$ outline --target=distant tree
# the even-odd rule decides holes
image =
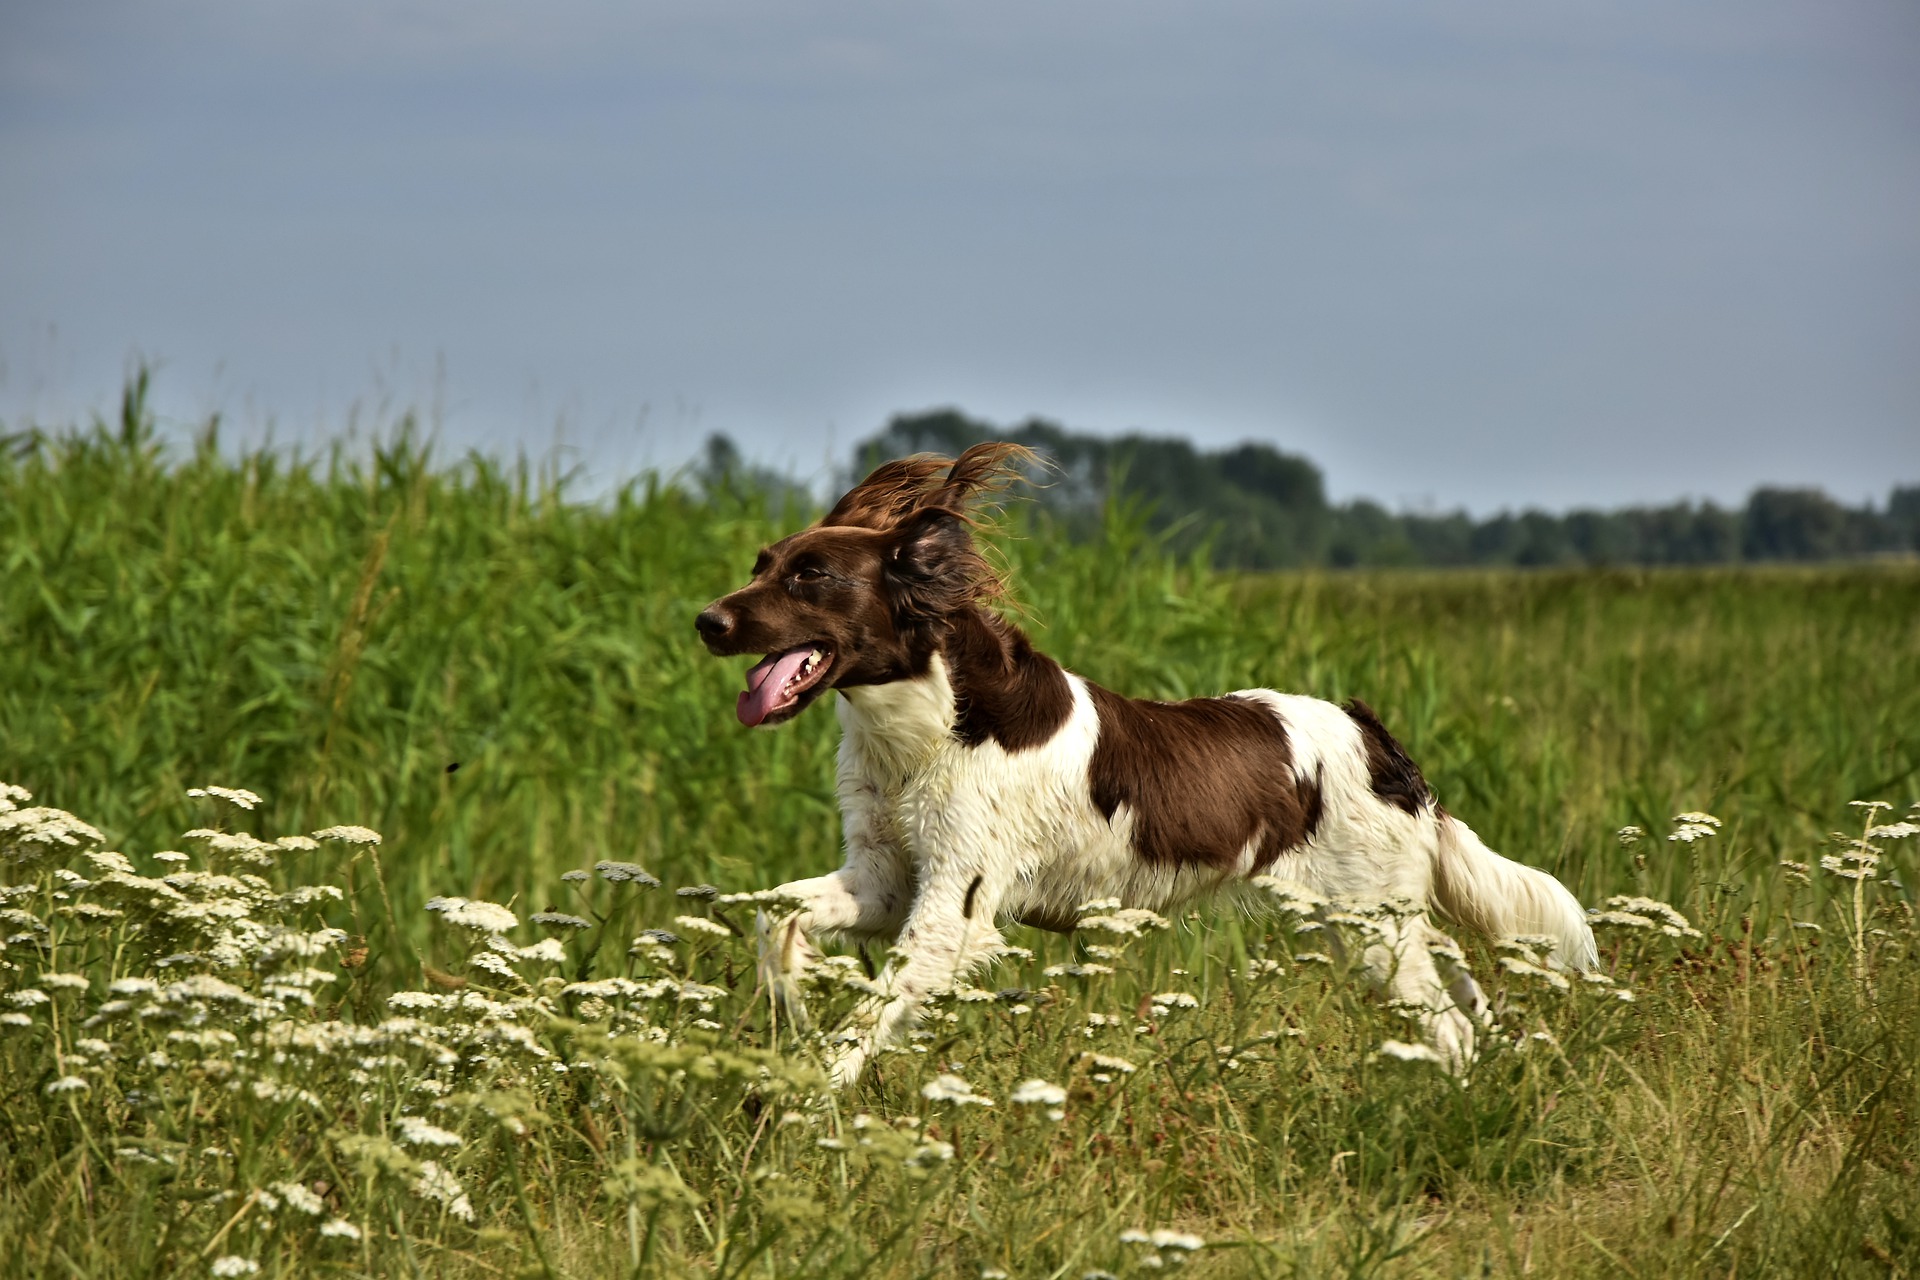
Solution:
[[[1149,527],[1168,535],[1171,549],[1184,553],[1208,545],[1219,563],[1260,569],[1321,562],[1329,519],[1323,476],[1311,462],[1255,441],[1218,452],[1200,451],[1185,439],[1135,433],[1111,439],[1071,431],[1040,418],[1006,428],[945,408],[893,418],[884,430],[857,446],[855,470],[862,473],[883,459],[922,452],[954,454],[990,438],[1009,440],[1035,449],[1051,466],[1035,477],[1039,502],[1071,529],[1087,527],[1110,497],[1142,502],[1147,507]]]
[[[778,512],[797,512],[806,510],[813,505],[812,495],[805,487],[774,470],[748,463],[733,440],[722,432],[709,436],[693,469],[694,478],[709,500],[764,503],[770,510]]]
[[[857,449],[855,471],[863,472],[884,458],[926,451],[955,454],[983,440],[1009,439],[1037,450],[1051,465],[1035,476],[1040,504],[1073,535],[1093,529],[1109,496],[1146,504],[1150,527],[1164,533],[1176,552],[1208,546],[1218,564],[1255,569],[1324,564],[1340,567],[1411,564],[1429,565],[1708,564],[1748,560],[1805,560],[1920,549],[1920,484],[1894,488],[1885,510],[1844,506],[1817,489],[1758,488],[1739,512],[1706,502],[1553,513],[1532,509],[1477,521],[1465,513],[1395,514],[1365,499],[1335,507],[1328,502],[1322,471],[1309,460],[1254,441],[1217,451],[1200,450],[1182,438],[1136,434],[1111,439],[1075,432],[1039,417],[1009,428],[944,408],[896,417]]]
[[[1846,551],[1844,534],[1846,523],[1844,510],[1825,493],[1817,489],[1762,487],[1751,495],[1744,512],[1741,551],[1748,560],[1812,560],[1833,557]]]
[[[1920,551],[1920,485],[1896,486],[1890,494],[1887,511],[1887,518],[1893,545],[1902,550]]]

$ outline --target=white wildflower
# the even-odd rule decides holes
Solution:
[[[388,997],[387,1002],[390,1007],[402,1009],[433,1009],[441,1007],[442,999],[438,994],[422,991],[409,990],[396,992]]]
[[[1204,1239],[1196,1235],[1162,1229],[1153,1231],[1150,1242],[1156,1249],[1175,1249],[1187,1252],[1195,1252],[1205,1247]]]
[[[1537,979],[1558,990],[1565,991],[1570,989],[1570,981],[1562,974],[1516,956],[1500,956],[1497,962],[1509,972],[1521,976]]]
[[[1146,1245],[1156,1251],[1171,1249],[1187,1253],[1196,1252],[1204,1248],[1206,1244],[1204,1239],[1196,1235],[1166,1229],[1146,1230],[1135,1228],[1121,1231],[1118,1238],[1121,1243]],[[1159,1263],[1157,1257],[1143,1260],[1150,1266]]]
[[[705,918],[685,915],[675,916],[675,925],[688,934],[724,938],[732,937],[731,931],[721,924]]]
[[[352,844],[378,845],[383,841],[380,834],[364,826],[352,825],[337,825],[313,832],[312,837],[317,840],[332,840]]]
[[[189,855],[179,851],[168,850],[156,852],[152,856],[155,860],[165,863],[184,863],[191,860]]]
[[[336,1238],[357,1241],[363,1237],[359,1228],[348,1220],[341,1218],[333,1218],[319,1227],[319,1235],[324,1238]]]
[[[325,1204],[321,1197],[299,1182],[283,1181],[272,1184],[271,1190],[293,1209],[311,1216],[320,1216],[325,1210]]]
[[[1067,1100],[1067,1091],[1062,1087],[1038,1078],[1024,1081],[1014,1089],[1009,1098],[1010,1102],[1021,1105],[1036,1105],[1059,1106]]]
[[[23,809],[9,807],[0,810],[0,854],[10,854],[16,862],[25,863],[36,861],[55,851],[102,843],[105,839],[98,830],[63,810],[42,807]]]
[[[575,929],[586,929],[591,927],[591,921],[576,915],[549,910],[535,913],[530,918],[531,922],[546,927]]]
[[[457,1179],[433,1160],[421,1161],[419,1176],[414,1185],[415,1191],[425,1198],[438,1202],[454,1217],[470,1222],[475,1215],[470,1201]]]
[[[91,985],[87,978],[78,974],[49,972],[40,975],[37,981],[44,986],[57,990],[86,991]]]
[[[205,787],[188,788],[187,795],[196,798],[212,798],[222,800],[244,810],[252,810],[262,802],[262,798],[249,790],[209,785]]]
[[[1115,1056],[1089,1052],[1081,1055],[1096,1068],[1106,1071],[1117,1071],[1127,1075],[1137,1071],[1136,1065],[1128,1060]]]
[[[631,883],[650,888],[659,886],[659,880],[636,864],[630,862],[603,860],[595,864],[594,870],[607,880],[616,883]]]
[[[518,978],[518,975],[508,960],[500,955],[492,952],[482,952],[469,957],[468,967],[482,970],[504,978]]]
[[[10,994],[7,998],[8,1002],[20,1008],[27,1008],[49,1003],[50,997],[44,992],[35,988],[24,988]]]
[[[260,1268],[256,1261],[239,1255],[225,1255],[214,1260],[210,1265],[210,1274],[215,1277],[228,1278],[257,1274]]]
[[[1699,938],[1701,933],[1692,927],[1685,916],[1666,903],[1640,896],[1615,895],[1607,900],[1606,910],[1590,915],[1593,923],[1617,923],[1630,927],[1653,928],[1668,936]]]
[[[494,903],[457,897],[434,897],[424,905],[427,910],[437,912],[450,924],[484,933],[502,933],[517,927],[518,919],[510,909]]]
[[[922,1087],[921,1094],[929,1100],[953,1103],[957,1105],[973,1105],[990,1106],[995,1105],[991,1099],[976,1093],[966,1081],[957,1075],[942,1074]]]
[[[402,1115],[394,1122],[400,1131],[401,1141],[415,1146],[456,1147],[462,1145],[462,1140],[458,1135],[436,1126],[418,1116]]]
[[[1115,971],[1111,966],[1094,963],[1064,963],[1048,966],[1043,971],[1044,976],[1053,977],[1069,976],[1074,977],[1087,977],[1111,974]]]
[[[1123,936],[1134,937],[1141,936],[1147,929],[1165,929],[1171,926],[1167,919],[1152,911],[1138,908],[1126,908],[1111,911],[1107,913],[1082,916],[1075,927],[1082,930],[1101,930]]]
[[[90,1083],[83,1078],[78,1076],[67,1075],[54,1080],[45,1087],[45,1091],[50,1095],[55,1095],[73,1092],[90,1090]]]
[[[20,1027],[33,1026],[33,1021],[31,1016],[23,1013],[9,1011],[0,1013],[0,1026]]]
[[[1175,991],[1155,994],[1151,998],[1150,1003],[1156,1016],[1164,1016],[1174,1008],[1189,1009],[1200,1007],[1198,999],[1189,993]]]
[[[1698,840],[1716,836],[1721,823],[1719,819],[1710,814],[1698,811],[1689,811],[1675,816],[1676,830],[1667,838],[1671,842],[1693,843]]]
[[[567,960],[567,954],[565,948],[557,938],[549,937],[529,946],[517,949],[516,956],[520,961],[547,964],[562,964]]]

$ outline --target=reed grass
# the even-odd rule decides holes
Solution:
[[[771,1027],[753,991],[749,912],[674,889],[752,890],[835,865],[831,716],[749,734],[729,714],[741,664],[706,657],[690,619],[799,516],[646,479],[589,503],[537,468],[472,457],[444,467],[410,434],[363,456],[225,455],[214,439],[168,459],[134,400],[120,424],[20,443],[0,460],[0,778],[99,827],[101,838],[30,858],[0,833],[12,900],[0,1031],[0,1234],[20,1275],[183,1276],[257,1265],[263,1274],[1076,1276],[1184,1267],[1197,1275],[1904,1275],[1920,1251],[1920,1069],[1913,839],[1877,836],[1872,878],[1846,879],[1846,856],[1920,791],[1920,572],[1900,566],[1680,571],[1229,576],[1171,557],[1123,510],[1095,543],[1074,543],[1017,511],[1004,547],[1035,640],[1075,669],[1123,691],[1167,698],[1262,684],[1375,705],[1452,808],[1503,851],[1557,872],[1590,904],[1633,894],[1672,903],[1701,936],[1603,928],[1611,987],[1558,992],[1512,972],[1499,983],[1504,1035],[1466,1086],[1380,1051],[1407,1029],[1294,947],[1284,920],[1183,919],[1105,959],[1113,974],[1046,974],[1090,959],[1089,945],[1010,931],[1035,957],[1009,959],[988,980],[1003,998],[954,1002],[853,1096],[819,1094],[816,1045]],[[87,851],[122,850],[136,879],[203,871],[260,888],[182,880],[192,901],[236,901],[259,928],[223,968],[195,912],[118,884]],[[344,822],[376,827],[385,840],[261,854],[187,830],[308,833]],[[427,902],[450,896],[505,905],[522,921],[496,944]],[[532,915],[548,908],[586,921],[541,953]],[[211,781],[262,793],[254,810],[186,793]],[[1683,811],[1717,814],[1717,835],[1667,841]],[[221,978],[247,999],[171,991],[195,972]],[[326,936],[298,966],[259,939]],[[924,1096],[947,1073],[993,1106]],[[1029,1078],[1065,1092],[1058,1107],[1012,1101]],[[592,872],[599,862],[644,866],[664,888]],[[831,986],[815,996],[828,1025],[856,992]]]

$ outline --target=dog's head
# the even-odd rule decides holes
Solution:
[[[747,688],[737,700],[737,717],[748,726],[774,725],[796,716],[827,689],[887,683],[921,674],[952,616],[1001,594],[1002,582],[974,544],[975,504],[1005,484],[1032,455],[1017,445],[983,443],[952,460],[924,455],[885,463],[841,498],[821,521],[760,551],[749,584],[709,605],[694,622],[708,649],[716,655],[766,654],[747,674]]]

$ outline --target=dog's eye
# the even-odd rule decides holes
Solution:
[[[805,583],[816,583],[825,580],[828,576],[824,570],[814,566],[807,566],[796,570],[793,576],[795,581]]]

